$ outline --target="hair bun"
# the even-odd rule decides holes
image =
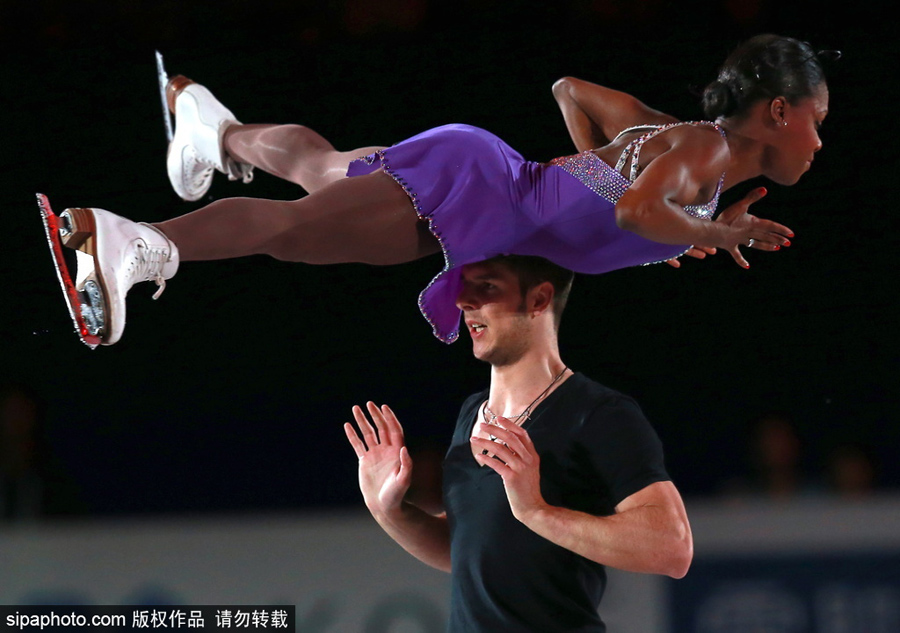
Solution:
[[[836,51],[814,51],[807,43],[792,38],[763,33],[750,39],[735,48],[720,68],[717,79],[708,85],[702,95],[702,104],[705,115],[711,119],[744,114],[750,106],[759,101],[783,95],[790,103],[811,95],[825,79],[820,59],[835,59],[841,55]]]
[[[734,108],[736,104],[732,89],[729,85],[718,79],[716,79],[705,87],[702,96],[702,106],[704,113],[709,119],[714,120],[719,117],[728,115]]]

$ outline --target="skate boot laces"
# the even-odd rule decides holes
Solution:
[[[166,288],[166,280],[163,274],[163,266],[169,261],[169,252],[167,248],[151,247],[141,239],[133,243],[135,244],[125,270],[125,276],[130,286],[143,281],[154,281],[159,288],[152,296],[154,300],[159,298]]]
[[[182,159],[185,161],[185,179],[191,182],[185,183],[190,191],[206,191],[209,187],[209,182],[212,178],[216,169],[215,164],[203,159],[203,157],[192,147],[188,147],[186,151],[187,156]]]

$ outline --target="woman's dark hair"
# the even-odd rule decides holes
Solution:
[[[717,79],[708,85],[703,92],[702,104],[705,115],[710,119],[744,113],[749,106],[761,99],[771,99],[782,95],[792,104],[813,94],[817,87],[826,81],[821,59],[835,59],[841,55],[836,51],[814,51],[808,43],[787,37],[766,34],[756,36],[739,45],[728,57],[721,67]]]

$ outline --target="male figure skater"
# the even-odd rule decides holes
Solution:
[[[557,332],[573,274],[541,258],[510,256],[464,266],[458,302],[473,343],[473,354],[491,365],[490,388],[472,396],[463,404],[443,469],[443,514],[429,513],[405,499],[413,468],[399,421],[389,407],[367,403],[369,418],[359,406],[352,410],[360,433],[349,423],[344,429],[359,459],[359,480],[365,503],[382,528],[407,551],[431,566],[452,573],[449,631],[605,632],[605,627],[597,611],[606,583],[605,567],[684,577],[692,559],[692,536],[682,499],[666,472],[660,440],[634,401],[567,368],[559,356]]]

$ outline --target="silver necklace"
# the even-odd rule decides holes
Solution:
[[[533,407],[542,399],[546,396],[556,383],[559,382],[568,369],[565,365],[563,370],[555,376],[548,386],[518,415],[510,416],[503,416],[512,421],[518,426],[521,426],[524,422],[530,419]],[[488,406],[488,401],[486,400],[483,405],[482,416],[486,423],[490,425],[499,425],[496,421],[499,416],[493,413]],[[490,435],[490,439],[493,441],[497,439],[494,435]]]

